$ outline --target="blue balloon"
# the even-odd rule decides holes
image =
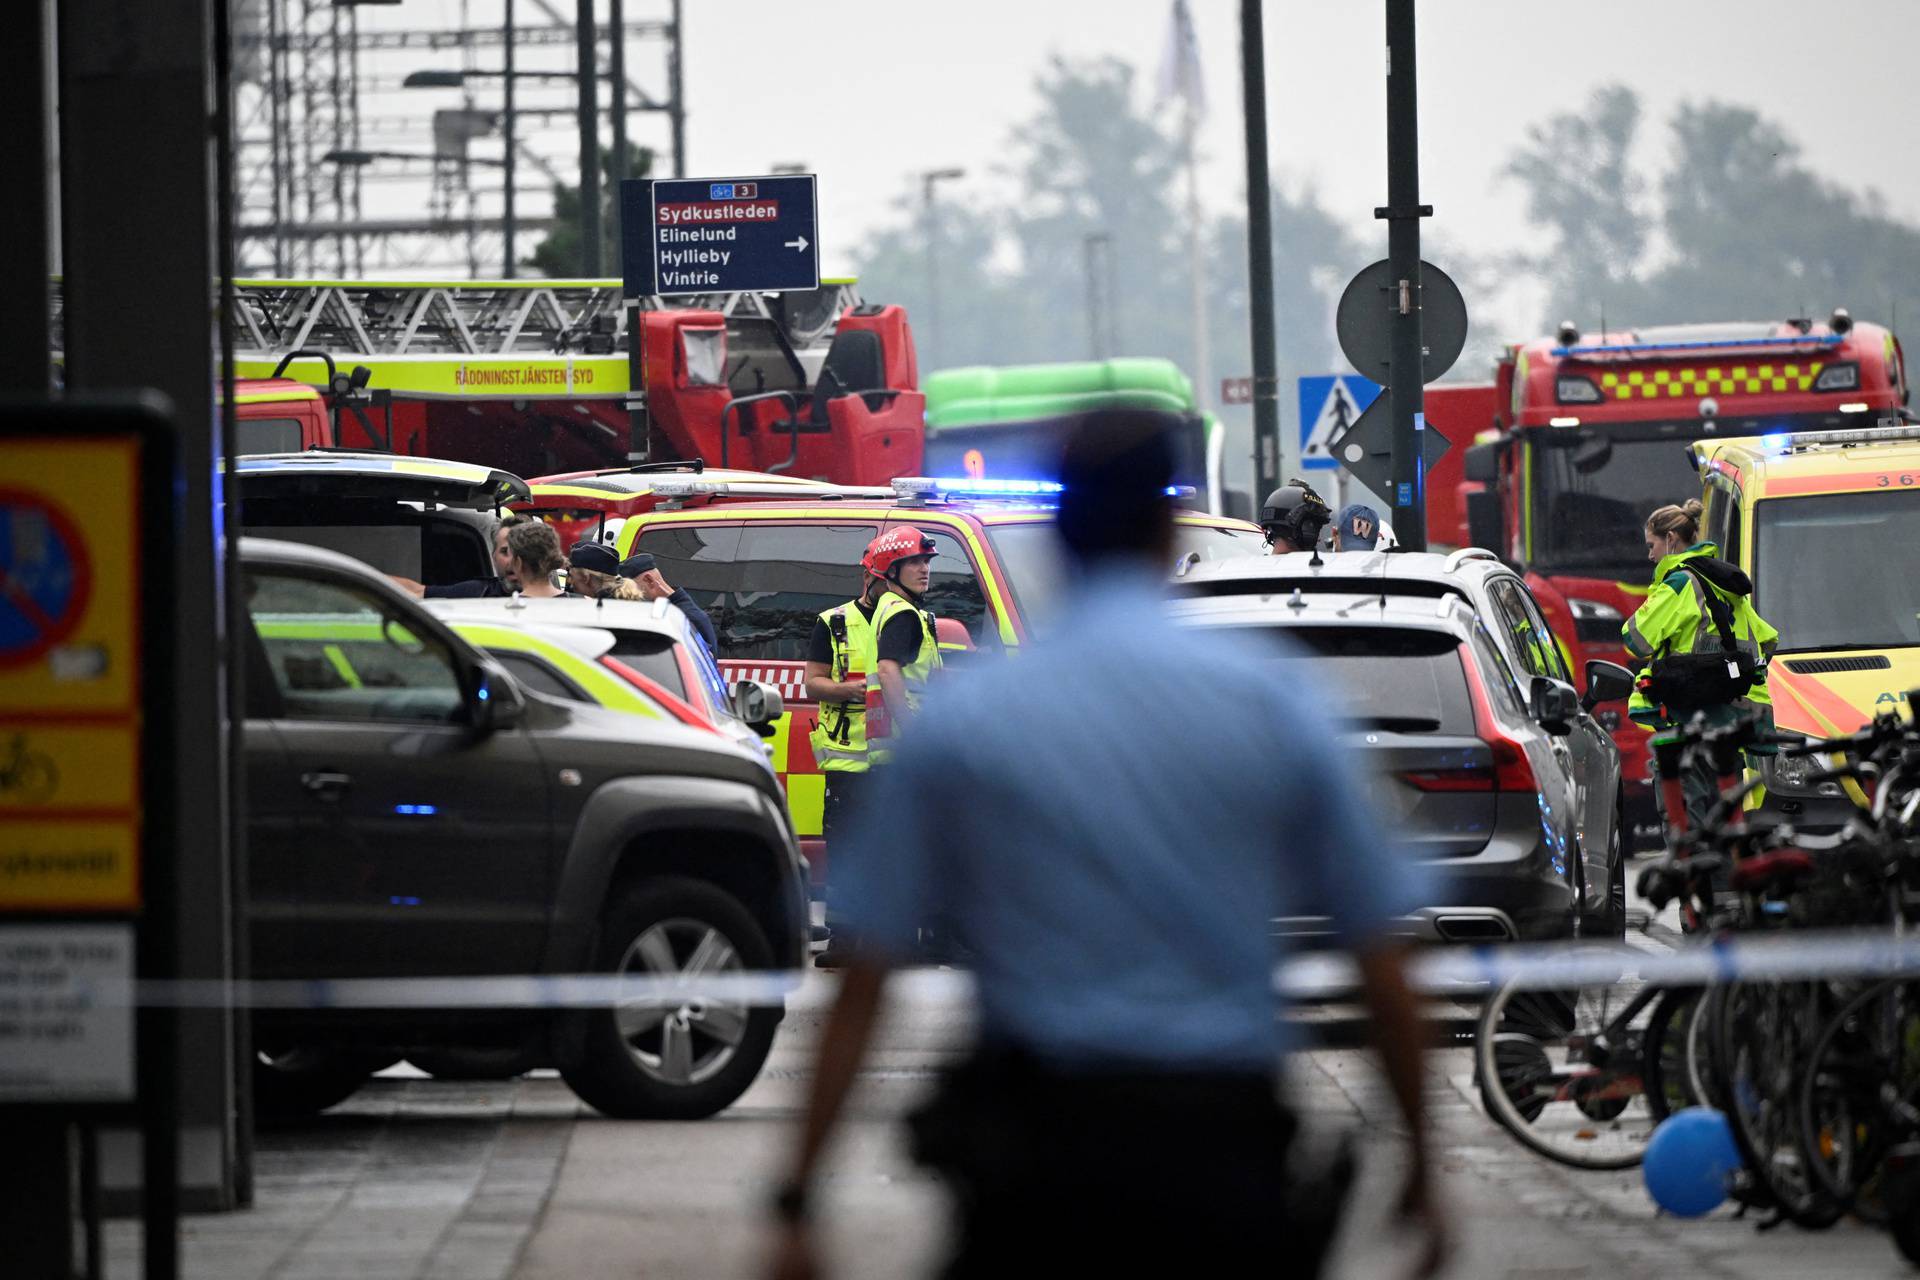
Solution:
[[[1728,1194],[1732,1179],[1743,1165],[1726,1116],[1715,1109],[1693,1106],[1674,1113],[1657,1127],[1647,1144],[1642,1165],[1643,1179],[1652,1199],[1666,1212],[1686,1218],[1699,1217],[1722,1205]]]

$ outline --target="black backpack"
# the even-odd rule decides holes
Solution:
[[[1678,566],[1698,581],[1709,616],[1720,639],[1720,652],[1678,654],[1654,658],[1639,685],[1650,701],[1665,707],[1670,716],[1678,719],[1707,708],[1728,705],[1748,695],[1758,671],[1753,653],[1741,648],[1733,632],[1732,608],[1720,597],[1704,574],[1688,562]]]

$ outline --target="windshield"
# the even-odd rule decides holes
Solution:
[[[1260,627],[1230,629],[1274,645],[1282,678],[1315,689],[1338,689],[1342,696],[1328,702],[1341,722],[1401,732],[1442,732],[1470,736],[1476,732],[1457,639],[1444,633],[1407,629],[1370,629],[1335,627]]]
[[[1533,536],[1530,558],[1538,568],[1567,571],[1592,571],[1633,579],[1645,578],[1643,526],[1654,509],[1698,495],[1699,481],[1687,462],[1683,439],[1624,440],[1597,436],[1571,447],[1530,446],[1535,479]]]
[[[1920,586],[1904,553],[1920,542],[1920,491],[1890,491],[1770,499],[1756,502],[1755,609],[1780,632],[1780,649],[1796,650],[1920,646]]]
[[[986,530],[1014,599],[1016,607],[1029,635],[1038,634],[1045,630],[1052,606],[1059,596],[1066,581],[1067,566],[1051,520],[988,525]]]

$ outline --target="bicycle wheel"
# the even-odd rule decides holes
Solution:
[[[1695,1016],[1704,994],[1701,988],[1677,988],[1662,994],[1646,1025],[1643,1048],[1642,1074],[1650,1117],[1656,1126],[1675,1111],[1706,1103],[1695,1087],[1696,1076],[1689,1064],[1690,1037]]]
[[[1476,1072],[1483,1104],[1494,1119],[1525,1146],[1557,1162],[1579,1168],[1601,1170],[1630,1168],[1640,1163],[1653,1126],[1641,1078],[1642,1036],[1659,992],[1636,980],[1569,990],[1523,990],[1511,984],[1494,993],[1482,1011],[1475,1035]]]
[[[1737,983],[1723,990],[1715,1009],[1713,1066],[1717,1093],[1747,1170],[1784,1216],[1805,1229],[1831,1227],[1843,1213],[1839,1203],[1824,1190],[1801,1146],[1797,1109],[1799,1079],[1831,1006],[1826,983]]]
[[[1800,1084],[1799,1113],[1803,1153],[1825,1192],[1865,1221],[1886,1225],[1890,1218],[1882,1175],[1889,1151],[1902,1142],[1920,1138],[1920,984],[1886,981],[1856,995],[1827,1022],[1811,1054]]]

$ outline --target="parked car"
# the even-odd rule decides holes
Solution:
[[[1233,630],[1273,642],[1275,669],[1284,678],[1328,691],[1329,709],[1350,731],[1325,749],[1360,751],[1381,780],[1371,797],[1442,886],[1436,901],[1414,914],[1409,929],[1427,940],[1466,942],[1622,934],[1625,922],[1622,792],[1618,752],[1591,709],[1629,694],[1633,677],[1617,664],[1590,661],[1582,697],[1521,578],[1487,552],[1469,549],[1449,555],[1364,552],[1263,557],[1196,566],[1180,577],[1172,609],[1185,625]],[[1313,918],[1287,923],[1287,931],[1313,934],[1320,926]]]
[[[239,639],[247,661],[245,754],[251,971],[257,979],[422,978],[595,972],[664,975],[789,969],[803,962],[808,936],[803,862],[775,780],[760,755],[706,729],[533,692],[375,571],[334,551],[248,538],[241,547],[249,627]],[[618,1004],[596,1009],[260,1010],[255,1019],[257,1097],[265,1111],[316,1111],[350,1096],[371,1070],[405,1055],[501,1049],[556,1068],[584,1101],[613,1116],[693,1118],[728,1106],[758,1075],[783,1008],[694,1000],[681,1005]]]
[[[664,599],[649,602],[559,597],[539,599],[514,598],[425,602],[429,610],[450,621],[581,629],[608,634],[613,642],[597,661],[618,675],[632,673],[653,682],[693,707],[709,726],[768,760],[775,723],[784,712],[779,692],[747,678],[729,682],[684,613]]]
[[[528,497],[526,481],[508,472],[465,463],[373,453],[328,450],[246,456],[234,461],[240,497],[240,526],[246,533],[327,548],[356,558],[383,572],[434,586],[495,575],[492,542],[496,515],[507,503]]]
[[[773,739],[774,758],[816,882],[823,883],[826,851],[821,840],[825,783],[808,742],[820,709],[805,691],[804,670],[808,642],[818,613],[853,598],[862,589],[861,554],[883,528],[910,522],[931,537],[937,550],[925,604],[938,618],[940,644],[957,671],[965,650],[982,655],[1012,652],[1044,632],[1065,571],[1053,529],[1056,486],[1015,481],[896,480],[891,492],[849,488],[787,498],[765,487],[694,475],[651,475],[647,481],[654,508],[628,515],[616,541],[620,554],[651,553],[668,582],[689,592],[712,618],[719,633],[719,666],[730,680],[755,680],[777,689],[787,708]],[[1187,565],[1265,553],[1264,535],[1256,524],[1184,510],[1177,515],[1176,554]]]

